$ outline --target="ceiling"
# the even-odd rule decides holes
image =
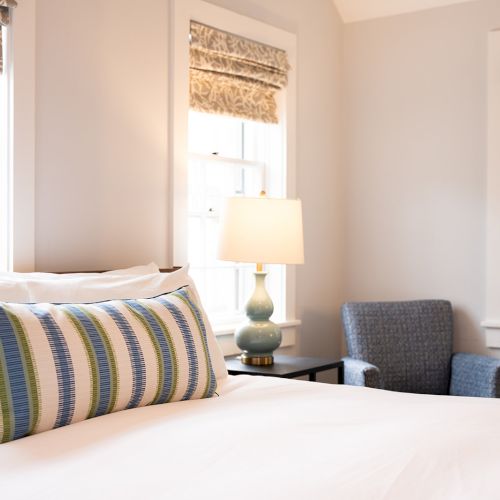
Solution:
[[[333,0],[344,22],[348,23],[370,19],[391,16],[455,4],[478,0]]]

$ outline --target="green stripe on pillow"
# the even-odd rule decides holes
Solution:
[[[30,402],[30,433],[39,421],[40,415],[40,405],[37,380],[36,367],[34,364],[29,342],[29,338],[25,333],[21,319],[6,308],[6,312],[14,330],[19,345],[22,352],[23,369]]]

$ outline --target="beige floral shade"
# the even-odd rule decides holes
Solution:
[[[3,71],[3,37],[5,33],[3,27],[9,25],[10,21],[10,12],[9,8],[17,7],[17,2],[14,0],[0,0],[0,75]]]
[[[191,20],[190,72],[190,107],[198,111],[229,115],[252,120],[273,123],[278,122],[275,94],[278,90],[286,86],[289,67],[287,56],[285,51],[195,22]]]
[[[7,26],[10,22],[10,17],[9,8],[13,8],[17,6],[17,2],[14,0],[0,0],[0,25],[5,26]]]

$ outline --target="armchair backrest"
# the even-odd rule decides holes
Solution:
[[[419,300],[399,302],[357,302],[347,303],[342,306],[342,318],[350,357],[363,360],[373,364],[380,369],[382,388],[396,391],[433,394],[448,394],[450,380],[453,333],[453,317],[451,303],[443,300]]]

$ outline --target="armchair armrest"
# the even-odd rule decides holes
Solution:
[[[374,388],[380,388],[380,371],[376,366],[364,361],[355,359],[349,357],[341,358],[344,363],[344,384],[349,385],[362,386]]]
[[[450,395],[481,397],[500,397],[500,360],[492,357],[466,353],[455,353],[452,358]]]

